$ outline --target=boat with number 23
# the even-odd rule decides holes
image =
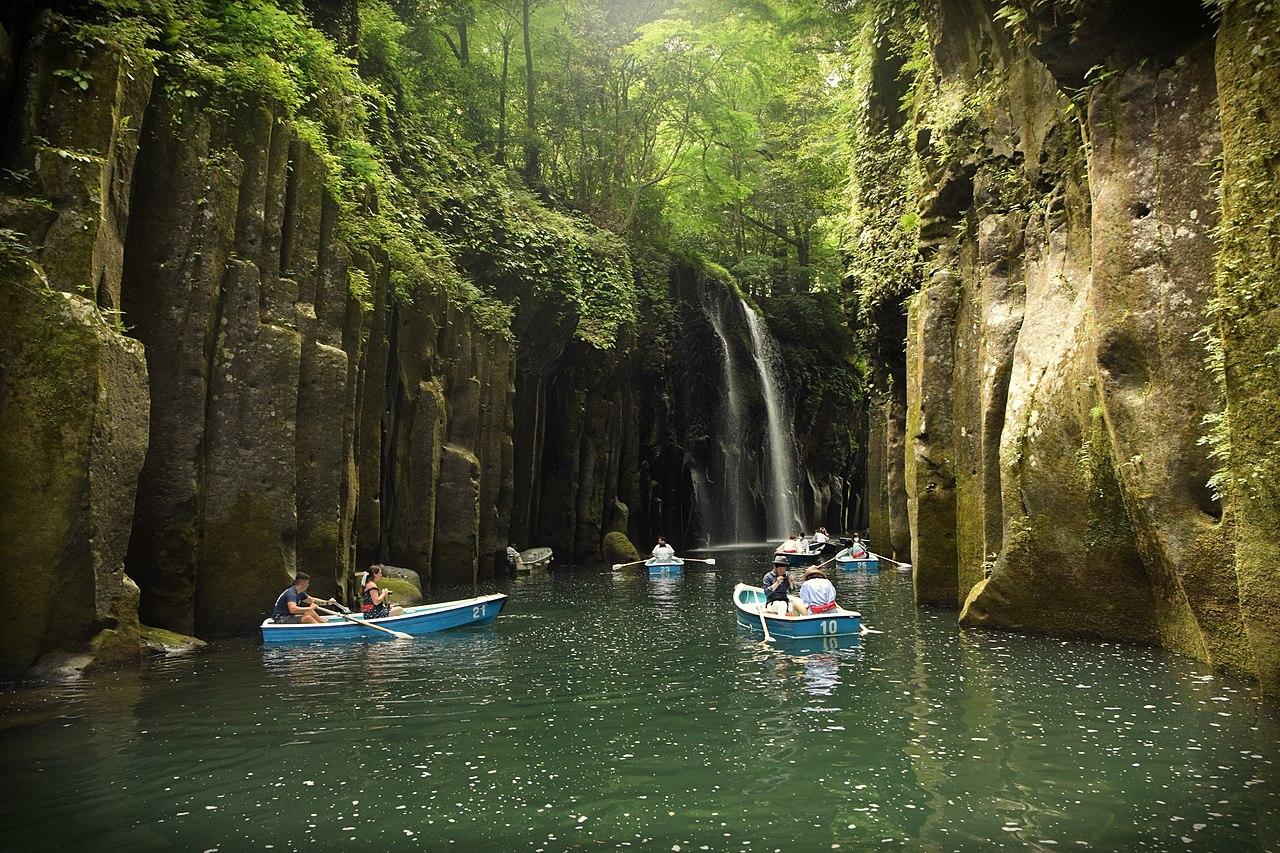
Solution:
[[[492,594],[474,598],[408,607],[399,615],[365,621],[358,613],[347,619],[337,616],[326,616],[323,624],[276,624],[269,618],[261,624],[264,645],[336,640],[349,641],[391,639],[390,635],[368,626],[375,625],[412,636],[420,636],[454,628],[492,623],[505,606],[508,596],[504,594]]]

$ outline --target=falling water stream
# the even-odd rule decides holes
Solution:
[[[759,377],[767,415],[767,442],[765,453],[769,477],[765,489],[767,534],[774,538],[785,538],[794,526],[802,522],[797,499],[798,493],[797,480],[799,468],[794,439],[794,422],[781,392],[780,357],[774,340],[759,315],[743,301],[738,299],[752,339],[754,360]]]
[[[745,430],[744,411],[737,378],[738,372],[729,338],[718,306],[708,305],[706,309],[707,316],[721,344],[723,354],[722,367],[722,381],[725,405],[718,418],[718,443],[720,450],[722,467],[716,480],[718,484],[719,514],[725,520],[726,528],[721,533],[730,541],[741,541],[744,537],[742,510],[742,496],[746,494],[744,470],[741,457],[741,437]]]

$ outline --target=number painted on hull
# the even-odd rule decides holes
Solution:
[[[472,615],[473,619],[483,618],[486,614],[486,605],[472,606]]]
[[[833,620],[831,621],[824,621],[820,623],[820,630],[823,635],[836,635],[838,632],[838,622]]]

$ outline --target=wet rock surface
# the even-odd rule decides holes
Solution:
[[[1253,475],[1274,462],[1275,452],[1251,443],[1262,433],[1251,415],[1267,408],[1269,379],[1261,379],[1248,400],[1232,401],[1249,371],[1217,373],[1222,352],[1257,350],[1275,294],[1274,227],[1264,249],[1265,228],[1224,244],[1220,216],[1240,216],[1275,192],[1274,173],[1235,208],[1218,200],[1235,172],[1252,168],[1253,154],[1231,146],[1273,130],[1274,105],[1235,69],[1240,32],[1275,33],[1274,9],[1233,4],[1220,30],[1199,7],[1157,10],[1149,4],[1012,4],[1025,11],[1002,19],[991,4],[927,3],[917,24],[928,34],[932,71],[898,139],[919,169],[920,185],[901,190],[921,214],[915,242],[920,277],[903,281],[908,320],[904,348],[888,333],[897,322],[891,303],[873,306],[880,344],[873,354],[879,394],[872,406],[868,490],[873,540],[900,549],[894,501],[906,502],[918,602],[960,607],[963,623],[1154,643],[1275,683],[1274,623],[1250,604],[1247,588],[1266,599],[1275,576],[1243,551],[1239,512],[1277,520],[1267,485],[1246,488],[1233,473],[1245,467]],[[1254,269],[1254,295],[1225,328],[1216,325],[1223,299],[1239,293],[1229,268],[1234,252]],[[1248,439],[1213,456],[1212,423],[1246,418]],[[1276,46],[1272,35],[1259,41],[1249,67],[1276,69]],[[892,65],[896,56],[887,42],[878,60]],[[897,89],[872,89],[871,105]],[[1222,489],[1222,456],[1231,484]]]

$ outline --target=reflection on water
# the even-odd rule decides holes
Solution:
[[[763,575],[768,550],[718,552],[716,568],[688,566],[684,575],[650,580],[642,572],[560,571],[510,581],[512,600],[496,624],[406,642],[262,649],[250,641],[216,644],[207,654],[104,675],[79,687],[0,695],[0,813],[6,845],[15,847],[175,849],[333,849],[365,843],[392,848],[542,850],[607,847],[697,850],[853,849],[891,842],[930,849],[1025,848],[1275,849],[1280,846],[1277,714],[1257,703],[1246,684],[1213,676],[1193,662],[1148,649],[956,630],[954,613],[912,607],[910,575],[832,573],[842,601],[884,634],[762,644],[758,633],[737,626],[730,598],[734,583]]]

